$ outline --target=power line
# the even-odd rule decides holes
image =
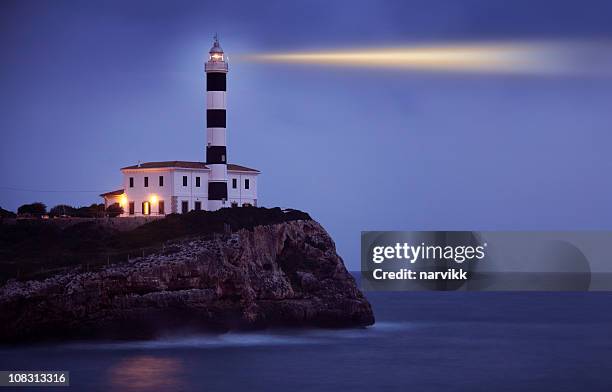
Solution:
[[[29,192],[52,193],[103,193],[108,191],[100,190],[54,190],[32,189],[22,188],[10,187],[6,187],[0,186],[1,191],[2,190],[19,191]]]

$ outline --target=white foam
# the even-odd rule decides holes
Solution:
[[[280,345],[311,344],[316,343],[308,339],[289,336],[280,336],[268,334],[254,334],[246,333],[242,334],[230,333],[219,335],[196,335],[180,337],[169,337],[152,340],[101,342],[87,342],[67,344],[66,348],[81,350],[106,350],[147,349],[201,348],[209,348],[241,346],[271,346]]]
[[[65,344],[64,347],[77,350],[131,350],[138,349],[147,350],[151,349],[156,350],[183,348],[191,348],[208,349],[224,347],[284,346],[295,345],[330,344],[342,339],[370,338],[414,328],[414,324],[402,322],[380,322],[367,328],[345,329],[310,329],[272,330],[257,333],[241,332],[234,332],[216,335],[211,334],[168,336],[152,340],[122,341],[93,341]]]

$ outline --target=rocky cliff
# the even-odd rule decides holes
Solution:
[[[33,339],[87,337],[122,338],[147,338],[169,331],[194,330],[219,330],[261,328],[272,326],[312,326],[335,327],[364,326],[375,323],[370,305],[361,293],[336,252],[334,243],[324,229],[314,220],[294,220],[275,224],[260,225],[223,234],[203,235],[168,241],[160,252],[119,264],[109,265],[95,272],[69,271],[41,280],[20,282],[12,280],[0,288],[0,341],[11,342]]]

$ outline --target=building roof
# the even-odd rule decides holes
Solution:
[[[242,171],[249,172],[260,173],[260,171],[256,169],[254,169],[239,165],[235,164],[229,164],[228,162],[227,166],[227,170],[230,171]]]
[[[110,196],[116,196],[120,195],[124,193],[124,189],[120,189],[118,190],[112,191],[101,194],[100,195],[101,197]]]
[[[137,165],[129,166],[121,168],[121,170],[155,169],[164,168],[181,168],[196,169],[211,170],[202,162],[178,161],[162,161],[158,162],[147,162],[141,163]],[[259,173],[259,170],[254,169],[239,165],[233,164],[227,164],[228,171],[241,171],[248,172]]]
[[[223,51],[221,47],[220,46],[218,35],[219,34],[215,34],[214,39],[213,47],[210,49],[209,53],[223,53]]]
[[[161,161],[159,162],[146,162],[135,165],[130,166],[121,168],[121,170],[132,169],[146,169],[169,168],[184,168],[205,169],[209,168],[202,162],[176,161]]]

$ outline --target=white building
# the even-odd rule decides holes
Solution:
[[[206,162],[171,161],[155,162],[148,162],[122,168],[123,180],[123,189],[102,194],[106,207],[116,203],[120,204],[124,210],[123,216],[163,215],[171,213],[185,213],[192,210],[215,210],[225,207],[234,207],[257,206],[257,177],[260,171],[243,166],[227,163],[226,128],[226,78],[228,71],[228,64],[216,36],[205,68],[207,79],[207,131]]]

